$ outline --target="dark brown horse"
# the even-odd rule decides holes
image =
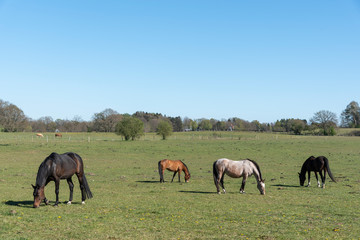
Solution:
[[[84,204],[86,198],[92,198],[92,194],[88,185],[84,172],[84,168],[82,158],[76,153],[69,152],[62,154],[52,153],[42,162],[38,170],[36,181],[36,186],[32,185],[34,189],[33,195],[34,199],[33,207],[36,208],[38,207],[43,199],[46,206],[49,202],[45,196],[44,189],[47,184],[51,181],[55,181],[55,189],[56,199],[55,206],[57,206],[59,202],[59,196],[58,198],[60,179],[66,179],[68,183],[70,190],[70,196],[68,204],[71,204],[73,197],[73,188],[74,186],[71,178],[75,174],[77,175],[80,185],[82,196],[82,203]]]
[[[180,160],[171,160],[165,159],[158,162],[158,167],[160,178],[160,182],[164,182],[164,179],[163,174],[165,169],[174,172],[174,173],[171,181],[172,183],[175,176],[177,172],[178,174],[178,178],[180,183],[180,175],[183,170],[185,174],[185,182],[189,182],[190,176],[191,178],[190,173],[187,166]]]
[[[336,182],[330,170],[329,163],[328,159],[324,156],[320,156],[316,158],[313,155],[306,160],[302,166],[301,171],[299,174],[300,185],[303,186],[306,179],[306,172],[308,172],[308,183],[307,187],[309,187],[310,183],[310,173],[312,170],[315,174],[316,180],[317,178],[318,187],[320,187],[320,183],[318,179],[317,172],[319,172],[322,182],[322,188],[325,188],[325,184],[326,174],[327,172],[332,181]],[[324,173],[321,172],[323,171]]]

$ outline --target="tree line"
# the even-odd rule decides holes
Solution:
[[[336,127],[355,128],[360,128],[360,108],[358,103],[354,101],[350,102],[343,111],[340,116],[340,123],[336,114],[330,111],[324,110],[315,113],[313,117],[309,120],[292,118],[290,119],[281,119],[271,123],[261,123],[256,120],[250,122],[237,117],[219,120],[213,118],[209,119],[204,118],[198,119],[191,119],[187,117],[182,118],[179,116],[175,117],[171,117],[158,113],[151,113],[139,111],[132,114],[121,114],[114,110],[109,108],[101,112],[94,114],[91,121],[84,121],[79,117],[75,117],[71,120],[63,119],[54,119],[48,115],[35,120],[26,116],[22,110],[13,104],[0,99],[0,131],[7,132],[53,132],[57,131],[64,132],[115,132],[119,133],[119,129],[125,129],[118,124],[131,119],[138,119],[137,123],[143,127],[138,131],[147,132],[159,132],[159,126],[167,132],[196,131],[250,131],[273,132],[283,132],[295,134],[334,135]],[[128,129],[130,125],[125,125]]]

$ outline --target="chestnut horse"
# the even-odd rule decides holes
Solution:
[[[60,133],[55,133],[55,138],[58,137],[62,138],[62,134]]]
[[[319,172],[322,182],[322,188],[326,188],[325,187],[326,172],[328,172],[329,177],[333,180],[332,181],[336,182],[330,170],[329,163],[328,159],[324,156],[320,156],[316,158],[314,156],[310,156],[302,165],[301,172],[297,174],[299,174],[300,185],[303,186],[306,179],[306,172],[308,172],[308,183],[307,187],[311,186],[310,185],[310,173],[312,170],[315,174],[316,180],[317,178],[318,187],[320,187],[320,183],[318,179],[317,172]],[[322,175],[322,171],[323,169],[324,173]]]
[[[224,186],[223,180],[225,174],[233,178],[238,178],[243,177],[242,184],[240,189],[240,193],[245,193],[244,190],[245,184],[248,177],[254,174],[257,182],[257,187],[261,194],[265,196],[265,185],[264,181],[265,181],[262,177],[260,169],[258,164],[254,161],[249,159],[236,161],[231,160],[224,158],[219,159],[213,163],[213,172],[214,182],[216,186],[218,194],[220,194],[220,190],[219,183],[222,188],[224,193],[226,193]]]
[[[43,161],[39,167],[37,175],[35,187],[33,184],[34,192],[33,191],[34,200],[33,207],[36,208],[38,207],[43,199],[46,205],[50,202],[45,196],[44,189],[47,184],[51,181],[55,181],[55,189],[56,199],[55,206],[57,206],[59,202],[59,196],[58,198],[60,179],[66,179],[68,183],[70,190],[70,196],[68,204],[71,204],[73,197],[73,188],[74,186],[71,178],[75,174],[77,175],[80,185],[82,196],[82,204],[84,204],[86,198],[92,198],[92,194],[88,185],[84,172],[84,168],[82,158],[76,153],[69,152],[62,154],[52,153]]]
[[[160,178],[160,183],[165,181],[164,180],[163,174],[165,169],[174,172],[174,173],[171,181],[172,183],[175,176],[177,172],[178,174],[178,178],[180,183],[180,175],[183,170],[185,174],[185,182],[189,182],[190,176],[191,178],[190,173],[187,166],[180,160],[171,160],[165,159],[158,162],[158,167]]]

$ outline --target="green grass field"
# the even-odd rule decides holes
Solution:
[[[1,220],[0,239],[205,239],[359,239],[360,235],[360,197],[360,137],[330,137],[294,136],[277,134],[230,132],[225,133],[203,132],[176,133],[165,141],[153,134],[147,134],[137,141],[122,141],[121,137],[114,134],[79,133],[63,134],[63,139],[55,139],[53,134],[45,134],[44,138],[37,138],[31,133],[0,133],[0,186],[1,204],[0,208]],[[66,205],[69,195],[69,189],[65,180],[60,183],[60,203],[58,207],[41,205],[37,210],[32,208],[33,199],[31,184],[34,184],[39,164],[52,152],[62,153],[72,151],[78,153],[84,159],[85,171],[94,198],[86,201],[86,205],[81,205],[81,194],[76,176],[72,179],[75,185],[73,205]],[[249,158],[257,161],[266,180],[266,196],[260,195],[254,177],[250,177],[245,188],[246,194],[240,194],[241,179],[233,179],[225,177],[226,194],[217,195],[212,175],[212,163],[223,156],[233,160]],[[298,176],[302,163],[311,155],[324,155],[328,157],[332,172],[338,182],[331,182],[328,176],[325,190],[318,187],[313,173],[311,188],[300,187]],[[160,184],[157,169],[157,161],[166,158],[183,160],[189,168],[192,176],[189,183],[185,184],[182,174],[182,182],[169,183],[173,173],[165,172],[165,183]],[[45,189],[46,195],[53,205],[55,198],[54,185],[52,181]]]

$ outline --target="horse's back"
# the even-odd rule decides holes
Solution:
[[[216,167],[220,170],[224,172],[229,176],[233,178],[238,178],[243,176],[244,174],[248,176],[252,175],[255,172],[259,176],[260,172],[258,168],[257,163],[252,160],[247,159],[243,160],[231,160],[226,158],[222,158],[220,159],[219,159],[214,163]]]
[[[80,173],[83,169],[81,157],[75,153],[71,152],[66,152],[68,153],[60,154],[54,153],[50,154],[49,159],[50,157],[53,161],[54,165],[56,169],[54,169],[57,176],[62,179],[70,177],[76,173]]]
[[[307,171],[313,171],[317,172],[322,170],[325,166],[325,158],[327,161],[326,157],[322,156],[317,157],[311,156],[305,161],[304,166],[305,167]]]
[[[179,168],[183,168],[184,165],[182,161],[180,160],[174,160],[164,159],[160,161],[159,162],[159,163],[163,168],[171,171],[178,170]]]

